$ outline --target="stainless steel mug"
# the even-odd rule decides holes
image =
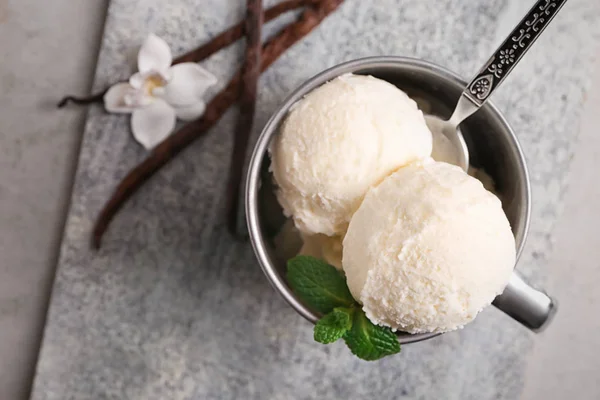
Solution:
[[[276,135],[291,106],[312,90],[335,77],[347,73],[371,75],[392,83],[406,92],[412,97],[422,99],[430,105],[432,113],[447,119],[467,83],[455,74],[437,65],[421,60],[402,57],[373,57],[348,62],[329,69],[310,79],[290,95],[269,120],[256,143],[249,166],[245,197],[248,229],[257,259],[271,284],[298,313],[313,323],[321,316],[300,301],[289,287],[285,278],[286,260],[276,254],[273,242],[275,235],[286,220],[275,198],[272,177],[268,169],[270,162],[267,149],[271,140]],[[497,195],[501,200],[515,237],[518,258],[522,251],[527,234],[530,216],[530,182],[524,157],[516,137],[508,123],[495,106],[488,102],[477,113],[470,117],[460,126],[468,146],[472,165],[485,171],[495,182]],[[556,304],[548,295],[528,285],[514,272],[504,293],[495,299],[494,305],[533,331],[539,331],[548,323],[556,309]],[[433,333],[413,334],[399,333],[400,343],[409,343],[427,339],[437,335]]]

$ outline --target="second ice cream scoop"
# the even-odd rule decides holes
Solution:
[[[363,310],[372,322],[410,333],[443,332],[459,328],[468,323],[504,289],[510,278],[516,259],[515,241],[509,223],[498,198],[486,190],[479,181],[450,164],[430,160],[422,163],[414,163],[398,170],[369,192],[351,221],[343,243],[343,265],[349,289],[356,300],[363,304]]]

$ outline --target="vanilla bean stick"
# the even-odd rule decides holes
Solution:
[[[78,105],[86,105],[102,101],[104,96],[108,90],[108,87],[102,91],[91,95],[87,97],[78,97],[69,95],[61,99],[57,105],[57,108],[62,108],[71,103]]]
[[[209,57],[213,54],[239,40],[244,34],[244,22],[242,21],[226,30],[203,45],[182,55],[174,60],[172,64],[177,64],[185,62],[199,62]],[[264,18],[265,22],[271,21],[282,14],[298,8],[319,3],[321,0],[286,0],[267,9],[264,13]],[[71,103],[78,105],[86,105],[94,103],[102,102],[104,94],[109,90],[110,86],[100,92],[86,97],[79,97],[68,95],[61,99],[57,105],[58,108],[62,108]]]
[[[218,51],[232,44],[244,36],[244,20],[236,25],[232,26],[220,34],[215,37],[207,43],[175,59],[173,64],[185,62],[199,62],[207,58]],[[276,18],[282,14],[299,8],[319,3],[321,0],[287,0],[273,6],[264,11],[264,22],[268,22]]]
[[[238,97],[241,81],[241,73],[237,72],[225,88],[213,98],[206,108],[204,115],[197,120],[187,124],[181,129],[168,137],[153,149],[147,158],[131,170],[118,185],[115,191],[98,216],[93,230],[92,243],[93,248],[99,248],[104,233],[113,217],[131,195],[158,170],[195,140],[203,136],[215,124]],[[262,55],[261,72],[265,71],[274,61],[290,47],[307,35],[341,4],[345,0],[323,0],[317,6],[307,8],[296,22],[290,24],[263,46]]]
[[[244,65],[242,67],[242,83],[239,98],[239,114],[235,132],[233,150],[232,150],[227,188],[227,225],[230,233],[237,238],[237,225],[239,204],[240,186],[248,141],[252,128],[256,105],[258,79],[260,75],[261,53],[261,36],[263,20],[262,5],[262,0],[247,0],[246,20],[244,28],[246,35],[246,49]]]

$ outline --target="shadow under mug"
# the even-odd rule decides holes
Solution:
[[[291,106],[315,88],[340,75],[348,73],[371,75],[389,82],[403,90],[410,96],[425,102],[430,108],[427,112],[446,119],[450,116],[466,83],[455,74],[437,65],[421,60],[402,57],[371,57],[344,63],[331,68],[310,79],[292,93],[277,110],[265,126],[254,148],[248,171],[245,196],[247,225],[254,251],[263,271],[272,285],[297,312],[314,324],[321,316],[304,304],[292,291],[285,279],[286,261],[275,250],[273,239],[286,220],[275,197],[273,180],[269,170],[270,160],[268,154],[269,143],[277,133]],[[492,103],[488,102],[461,124],[461,130],[468,147],[472,166],[483,169],[494,180],[496,192],[501,201],[512,228],[517,248],[517,259],[521,254],[527,234],[530,216],[530,182],[524,157],[515,135],[506,120]],[[514,272],[504,292],[494,300],[492,304],[533,331],[539,331],[547,325],[556,309],[555,302],[546,294],[531,287]],[[402,344],[424,340],[439,335],[435,333],[411,334],[398,332],[399,339]]]

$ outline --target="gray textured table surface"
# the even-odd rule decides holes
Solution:
[[[522,389],[525,361],[534,337],[496,310],[489,309],[464,330],[403,348],[403,354],[372,364],[353,359],[342,344],[324,347],[312,343],[311,326],[292,311],[269,287],[254,259],[249,245],[231,242],[222,225],[225,175],[235,113],[230,111],[209,136],[193,145],[149,182],[121,212],[106,236],[103,249],[95,254],[88,249],[92,221],[119,179],[146,154],[130,137],[127,117],[107,115],[98,107],[91,110],[87,125],[32,399],[165,399],[364,398],[376,392],[380,398],[514,399]],[[331,65],[360,56],[391,54],[421,57],[444,65],[469,77],[527,8],[520,0],[482,2],[453,0],[382,0],[375,2],[347,0],[340,10],[300,44],[287,53],[263,76],[256,127],[260,128],[283,97],[305,79]],[[571,0],[544,36],[493,98],[517,131],[530,165],[534,196],[534,210],[530,238],[518,268],[536,283],[545,281],[543,265],[552,247],[552,228],[560,209],[565,180],[577,135],[580,111],[591,78],[593,50],[600,39],[600,4],[595,0]],[[244,15],[240,1],[209,0],[199,5],[193,0],[131,2],[126,0],[111,1],[95,84],[98,89],[130,74],[132,56],[147,33],[154,32],[166,38],[178,54],[204,41]],[[238,44],[203,63],[224,82],[239,61],[241,48]]]

